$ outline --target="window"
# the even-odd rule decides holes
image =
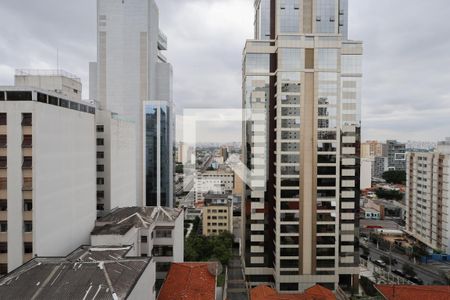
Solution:
[[[7,157],[5,156],[1,156],[0,159],[0,169],[6,169],[7,167]]]
[[[32,254],[33,252],[33,244],[28,242],[24,243],[24,253],[27,254]]]
[[[8,101],[32,101],[32,92],[24,91],[8,91],[7,93],[7,97]]]
[[[100,138],[98,138],[97,141],[97,146],[104,146],[104,139]]]
[[[79,104],[75,102],[69,101],[70,103],[70,109],[75,110],[79,110]]]
[[[60,99],[59,100],[59,105],[62,107],[69,108],[69,102],[68,100]]]
[[[147,243],[148,242],[147,237],[148,236],[141,236],[141,243]]]
[[[49,96],[48,101],[49,104],[53,105],[58,106],[58,98],[51,96]]]
[[[24,157],[23,159],[23,163],[22,168],[25,169],[31,169],[32,167],[32,157]]]
[[[32,211],[33,205],[32,200],[28,199],[25,199],[24,202],[24,211]]]
[[[0,253],[4,254],[7,253],[8,253],[7,244],[6,242],[0,242]]]
[[[25,148],[32,148],[32,136],[30,135],[24,135],[23,138],[22,147]]]
[[[104,191],[97,191],[97,199],[101,198],[102,200],[104,197]]]
[[[22,126],[32,126],[32,114],[30,113],[23,113],[22,116]]]
[[[0,100],[3,101],[5,100],[5,93],[6,92],[2,91],[0,93]]]
[[[104,178],[97,178],[97,185],[104,185],[105,181]]]
[[[29,233],[33,231],[33,225],[31,221],[24,221],[24,232]]]
[[[104,211],[104,204],[97,204],[97,210],[100,211]]]
[[[33,185],[32,187],[33,181],[32,183],[32,178],[28,177],[27,177],[23,179],[23,185],[22,190],[25,191],[32,191]]]
[[[6,190],[7,188],[7,178],[0,178],[0,190]]]
[[[0,199],[0,211],[7,211],[7,200],[5,199]]]
[[[0,125],[7,125],[7,114],[5,113],[0,113]]]
[[[0,264],[0,275],[5,274],[7,274],[8,271],[7,264]]]
[[[39,93],[38,91],[37,96],[37,100],[38,102],[47,103],[47,95],[45,94]]]
[[[87,112],[87,106],[83,104],[80,104],[80,111],[85,112]]]
[[[4,232],[3,233],[7,232],[7,222],[5,221],[0,221],[0,232]]]
[[[168,238],[172,237],[172,230],[170,229],[160,229],[156,230],[156,237],[159,238]]]
[[[99,151],[98,153],[97,151],[97,159],[104,159],[104,152]]]
[[[7,146],[7,136],[5,135],[0,135],[0,148],[6,148]]]
[[[97,125],[96,129],[97,127],[97,132],[104,132],[104,126],[102,125]]]
[[[97,172],[104,172],[104,165],[97,165]]]

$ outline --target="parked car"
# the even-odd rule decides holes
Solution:
[[[397,269],[395,269],[391,272],[399,276],[404,277],[405,277],[405,273],[401,270]]]
[[[374,264],[375,264],[379,266],[384,268],[385,266],[386,268],[386,263],[384,261],[380,260],[376,260],[375,262],[374,260]]]

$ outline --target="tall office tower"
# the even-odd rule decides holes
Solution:
[[[247,41],[244,52],[243,79],[243,106],[246,119],[243,125],[243,158],[250,171],[246,181],[248,185],[243,196],[245,272],[250,284],[272,283],[281,292],[302,291],[318,283],[333,289],[339,284],[342,288],[349,290],[358,286],[358,222],[356,213],[359,207],[360,106],[362,43],[348,40],[347,33],[348,5],[347,0],[256,0],[255,40]]]
[[[96,95],[95,99],[101,109],[113,112],[135,121],[136,127],[136,190],[137,206],[153,205],[172,206],[173,147],[172,92],[172,68],[162,52],[167,49],[167,37],[159,30],[159,10],[154,0],[97,0],[98,44],[97,63],[90,64],[91,77],[97,80],[91,79]],[[155,195],[166,190],[165,199],[156,199]],[[155,112],[158,119],[154,121],[149,120]]]
[[[407,200],[406,228],[409,233],[432,249],[443,251],[445,253],[450,254],[450,233],[448,229],[450,224],[450,137],[447,140],[439,143],[435,152],[415,152],[407,154],[407,183],[406,202]]]
[[[406,145],[405,143],[401,143],[395,140],[388,140],[386,143],[386,148],[385,152],[387,153],[388,161],[388,170],[405,171],[406,169]]]
[[[95,108],[79,100],[79,96],[70,97],[71,92],[66,93],[62,90],[67,84],[81,92],[80,80],[75,77],[59,71],[51,72],[25,72],[19,71],[15,87],[0,87],[0,274],[11,271],[35,256],[57,256],[66,255],[81,244],[87,243],[96,218],[95,209]],[[36,78],[40,78],[39,89],[31,86]]]

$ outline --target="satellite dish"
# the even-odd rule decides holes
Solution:
[[[215,259],[208,261],[208,269],[209,273],[215,277],[223,273],[223,267],[221,263],[217,260],[213,260]]]

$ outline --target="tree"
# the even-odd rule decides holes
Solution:
[[[179,174],[183,174],[184,170],[183,164],[177,164],[175,170],[175,172]]]
[[[378,198],[384,199],[395,200],[402,200],[405,194],[395,190],[387,190],[380,188],[375,191],[375,192]]]
[[[406,182],[406,173],[405,171],[401,171],[391,170],[393,171],[388,171],[383,173],[382,177],[387,183],[396,184],[405,184]]]
[[[406,263],[404,265],[403,263],[402,269],[405,274],[411,277],[415,277],[417,274],[414,270],[414,268],[410,265]]]

